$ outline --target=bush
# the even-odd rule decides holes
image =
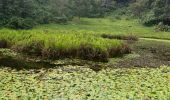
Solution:
[[[115,16],[115,19],[120,20],[121,20],[121,17],[119,16]]]
[[[13,18],[9,19],[8,23],[6,25],[7,27],[15,29],[30,29],[34,27],[35,26],[35,22],[31,19],[29,18],[25,18],[27,19],[16,17],[11,17]]]
[[[164,25],[161,21],[159,24],[155,26],[155,31],[160,31],[169,32],[170,30],[170,26],[166,25]]]
[[[67,17],[63,16],[64,17],[54,17],[53,20],[55,23],[67,23],[68,20]]]

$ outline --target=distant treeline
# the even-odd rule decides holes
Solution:
[[[113,12],[116,10],[125,8],[124,14],[130,13],[133,17],[137,17],[143,20],[144,23],[149,24],[155,23],[161,21],[167,22],[168,19],[169,21],[170,15],[170,0],[0,0],[0,26],[3,26],[18,29],[29,29],[33,27],[38,24],[59,23],[67,23],[67,21],[71,20],[74,16],[81,17],[103,17],[111,12]]]
[[[160,22],[164,22],[162,23],[170,25],[170,0],[132,0],[130,1],[135,1],[131,4],[130,4],[129,8],[134,16],[135,16],[141,19],[142,21],[145,25],[149,25],[158,24]]]

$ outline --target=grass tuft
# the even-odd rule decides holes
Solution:
[[[103,38],[114,39],[125,40],[138,41],[138,37],[134,35],[116,35],[106,34],[102,34],[101,37]]]

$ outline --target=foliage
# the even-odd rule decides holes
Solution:
[[[111,40],[106,38],[105,39],[100,36],[103,34],[107,34],[107,35],[112,37],[112,34],[117,39],[136,39],[136,38],[132,36],[142,37],[161,38],[163,38],[169,39],[169,32],[155,32],[152,28],[148,28],[143,26],[136,22],[136,20],[125,20],[123,19],[119,21],[111,22],[110,19],[100,19],[102,18],[97,19],[83,18],[78,22],[74,22],[74,21],[65,25],[56,24],[44,25],[38,27],[31,30],[19,30],[1,29],[0,32],[0,40],[5,40],[5,43],[7,47],[17,51],[19,52],[23,52],[29,55],[33,55],[42,56],[42,57],[55,59],[68,57],[69,58],[79,58],[84,59],[91,58],[90,60],[94,59],[95,60],[104,61],[107,59],[105,58],[116,56],[116,54],[121,55],[125,53],[131,52],[131,49],[122,42],[122,40],[114,40],[116,39]],[[81,52],[83,51],[84,53]]]
[[[115,1],[113,0],[102,0],[104,1],[100,0],[70,0],[69,3],[70,4],[69,7],[74,16],[78,16],[79,18],[82,17],[89,17],[93,18],[98,17],[104,17],[105,13],[111,10],[114,6],[113,2]]]
[[[133,15],[136,17],[140,18],[144,24],[148,25],[159,24],[157,23],[162,22],[165,24],[170,24],[169,13],[170,8],[169,4],[170,4],[169,0],[122,0],[124,1],[116,0],[40,0],[28,0],[30,1],[24,0],[19,0],[15,1],[7,0],[1,0],[0,8],[0,19],[1,17],[0,25],[12,28],[19,29],[29,29],[33,27],[37,24],[59,23],[65,23],[70,20],[74,17],[76,16],[81,17],[93,17],[91,18],[99,17],[103,17],[111,13],[115,16],[115,18],[121,19],[122,16],[127,15],[125,16]]]
[[[102,1],[100,0],[28,0],[19,0],[15,1],[7,0],[1,0],[0,5],[0,20],[1,18],[0,25],[3,26],[8,27],[16,29],[29,29],[33,27],[37,24],[59,23],[65,23],[73,18],[73,16],[84,17],[102,17],[105,15],[105,11],[109,11],[109,9],[111,9],[113,5],[112,4],[113,1],[106,2],[107,0]]]
[[[32,22],[33,19],[36,18],[35,14],[36,6],[34,1],[32,0],[27,1],[25,0],[19,0],[15,1],[7,0],[1,0],[1,8],[0,12],[1,16],[1,24],[5,26],[7,26],[13,28],[27,28],[25,29],[30,28],[31,28],[35,25]]]
[[[29,29],[33,27],[37,24],[45,24],[53,22],[54,23],[63,23],[67,22],[68,18],[66,18],[70,16],[69,14],[68,16],[69,10],[64,8],[64,5],[65,7],[67,3],[66,1],[68,0],[40,0],[42,1],[36,0],[19,0],[15,1],[7,0],[1,0],[1,6],[0,4],[1,9],[0,12],[1,18],[0,25],[16,29]],[[60,5],[60,6],[57,5],[61,4]]]
[[[21,52],[25,53],[29,55],[34,55],[55,59],[69,57],[74,58],[78,58],[90,60],[101,61],[107,61],[108,57],[112,57],[114,56],[121,55],[128,52],[125,50],[129,50],[131,49],[122,45],[125,45],[122,41],[118,40],[112,40],[95,37],[95,35],[89,32],[87,36],[86,33],[82,32],[72,31],[59,31],[53,30],[49,33],[48,30],[42,30],[44,31],[38,30],[24,30],[20,31],[2,30],[0,36],[0,40],[3,40],[7,41],[11,45],[7,48],[10,48],[19,52]],[[117,54],[113,55],[108,53],[113,49],[116,50]],[[53,32],[55,33],[50,33]]]
[[[26,18],[27,19],[17,17],[14,17],[10,18],[8,23],[6,25],[7,27],[17,29],[30,29],[32,28],[37,24],[35,23],[34,22],[32,19]]]
[[[156,24],[155,30],[158,31],[162,31],[166,32],[170,31],[170,26],[166,25],[164,25],[161,21],[157,26]]]
[[[159,23],[160,22],[167,23],[165,24],[170,24],[169,22],[170,18],[169,20],[170,14],[169,15],[170,5],[170,1],[168,0],[137,0],[136,2],[132,3],[130,7],[133,14],[138,17],[142,19],[143,23],[147,25],[149,24],[150,25],[154,25]]]
[[[165,100],[169,100],[169,80],[168,82],[170,72],[170,68],[165,66],[158,68],[125,68],[109,69],[103,70],[97,73],[86,67],[89,66],[65,66],[57,69],[52,69],[47,70],[43,69],[35,71],[33,70],[22,70],[18,71],[10,69],[4,68],[0,68],[0,88],[1,90],[0,95],[1,99],[59,99],[78,99],[76,100],[85,99],[124,99],[122,100],[129,99],[151,99],[153,100],[158,99]]]

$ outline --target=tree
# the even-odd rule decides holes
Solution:
[[[35,13],[33,12],[37,10],[35,8],[34,1],[32,0],[27,1],[29,0],[1,0],[1,11],[0,9],[1,17],[1,25],[3,25],[13,28],[22,28],[20,29],[27,28],[31,28],[35,25],[32,23],[30,23],[32,19],[36,18],[35,17]]]
[[[165,24],[169,24],[170,26],[170,0],[135,0],[137,1],[133,1],[135,2],[129,5],[131,5],[130,7],[133,14],[134,16],[139,18],[142,19],[143,23],[146,25],[154,25],[160,23],[158,22],[163,22]]]
[[[70,6],[69,6],[74,16],[78,16],[80,20],[80,17],[103,17],[106,11],[106,9],[108,6],[105,7],[105,1],[101,0],[70,0],[69,2]]]
[[[54,22],[66,22],[67,16],[69,14],[65,14],[67,13],[65,4],[69,1],[67,0],[0,0],[0,15],[1,20],[0,21],[0,25],[3,26],[18,29],[29,29],[33,27],[37,24],[44,24]],[[65,16],[66,17],[61,17],[61,16]]]

